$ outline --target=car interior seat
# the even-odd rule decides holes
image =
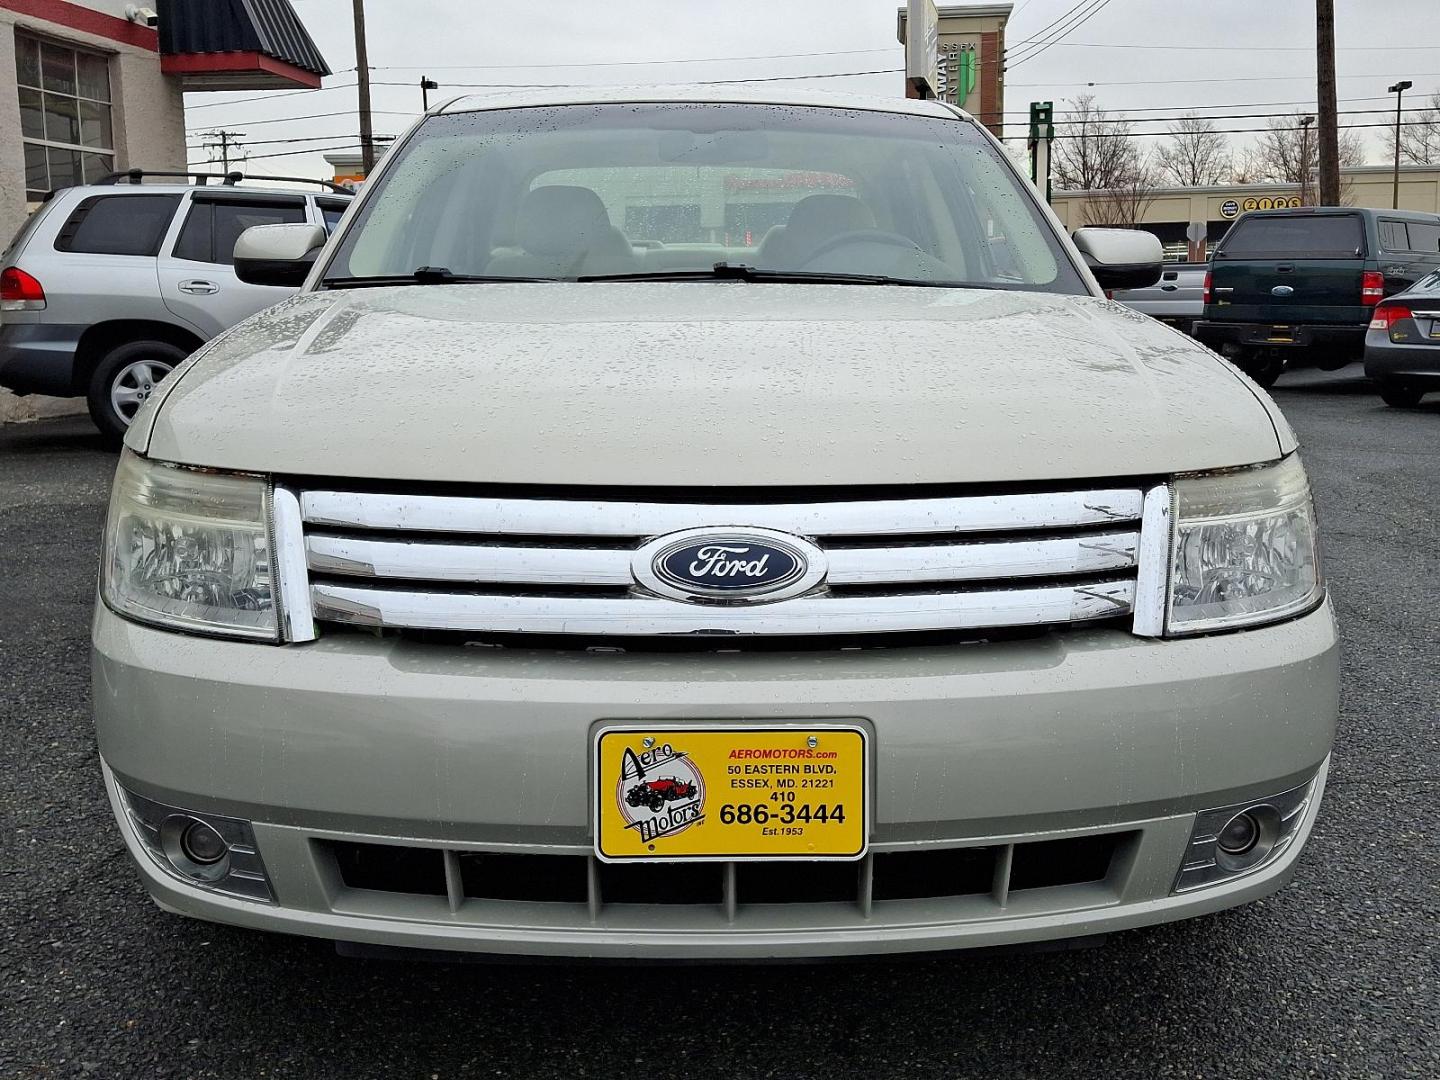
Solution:
[[[568,277],[587,274],[627,273],[635,270],[638,264],[628,239],[611,224],[605,205],[594,191],[580,186],[554,185],[532,189],[523,198],[516,219],[514,241],[519,250],[504,252],[492,258],[484,271],[490,275],[520,277]]]
[[[870,209],[856,197],[846,195],[818,194],[805,197],[794,204],[784,226],[776,226],[767,233],[757,250],[756,263],[763,268],[796,269],[802,267],[823,244],[844,233],[876,228],[876,221]]]

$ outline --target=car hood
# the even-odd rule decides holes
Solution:
[[[1039,481],[1158,474],[1255,463],[1289,450],[1259,392],[1226,363],[1172,330],[1109,301],[1000,290],[706,282],[412,286],[301,294],[244,322],[191,358],[132,429],[128,444],[157,458],[190,464],[295,475],[519,484],[709,486],[780,486]]]

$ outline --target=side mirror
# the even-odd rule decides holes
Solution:
[[[275,224],[250,227],[240,234],[234,247],[234,269],[239,280],[255,285],[297,287],[303,283],[328,238],[322,226],[303,224]]]
[[[1163,263],[1163,249],[1158,237],[1143,230],[1099,228],[1083,228],[1073,233],[1073,240],[1102,289],[1111,290],[1143,288],[1156,284],[1160,279]]]

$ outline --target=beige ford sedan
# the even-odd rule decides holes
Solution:
[[[1272,893],[1292,876],[1321,802],[1337,709],[1337,633],[1318,562],[1313,503],[1294,435],[1267,395],[1208,350],[1103,295],[1157,278],[1160,245],[1145,234],[1086,229],[1069,238],[985,129],[939,102],[669,89],[494,95],[435,108],[396,144],[330,241],[309,224],[252,228],[235,250],[242,279],[304,286],[298,295],[224,333],[180,367],[131,426],[113,490],[93,637],[96,721],[107,787],[128,848],[157,903],[182,915],[360,945],[582,957],[769,958],[938,950],[1077,937],[1210,913]]]

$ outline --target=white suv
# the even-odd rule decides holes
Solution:
[[[332,230],[350,202],[350,193],[335,185],[324,195],[288,189],[240,187],[243,175],[179,174],[131,170],[92,184],[55,191],[25,223],[0,261],[0,385],[22,395],[85,396],[96,424],[107,434],[120,436],[155,386],[179,361],[222,330],[288,296],[294,290],[242,283],[232,268],[235,238],[248,227],[265,224],[316,224]],[[146,177],[189,177],[194,183],[141,183]]]

